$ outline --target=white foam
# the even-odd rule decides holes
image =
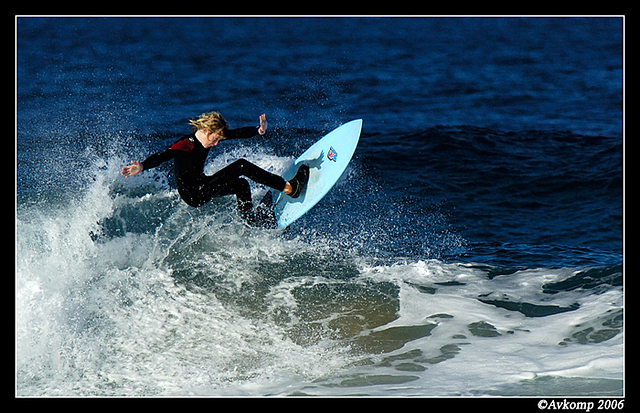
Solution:
[[[428,367],[427,371],[415,373],[422,378],[413,384],[416,392],[427,395],[450,394],[467,394],[471,391],[480,391],[498,387],[506,383],[543,376],[555,376],[622,380],[623,366],[623,332],[601,343],[559,345],[565,338],[570,337],[582,323],[600,317],[608,311],[622,308],[622,289],[613,289],[600,295],[573,293],[550,295],[541,293],[542,283],[561,280],[575,273],[570,269],[543,269],[527,270],[489,280],[483,271],[458,264],[444,264],[434,260],[408,264],[365,268],[362,275],[378,280],[391,280],[401,285],[399,318],[387,326],[417,325],[428,322],[439,323],[429,336],[410,342],[392,354],[401,354],[412,349],[420,349],[424,355],[435,356],[441,346],[454,343],[460,347],[460,352],[452,359]],[[501,290],[528,302],[545,305],[578,302],[581,306],[578,310],[542,317],[527,317],[523,314],[483,303],[476,299],[483,294],[500,294]],[[469,324],[481,321],[492,324],[500,335],[496,337],[477,337],[470,333]],[[422,293],[414,285],[438,288],[435,294]],[[434,283],[448,281],[464,282],[466,285],[438,285]],[[447,314],[454,318],[428,318],[437,314]]]
[[[17,220],[16,327],[17,395],[133,395],[184,394],[191,389],[224,389],[231,383],[238,387],[229,393],[242,393],[242,388],[265,388],[260,384],[277,379],[298,383],[304,376],[312,379],[344,363],[339,351],[330,350],[334,343],[322,341],[311,347],[297,346],[274,324],[245,317],[221,304],[213,294],[193,291],[175,283],[169,263],[174,249],[198,248],[195,260],[240,287],[253,276],[250,263],[261,260],[277,263],[280,256],[297,251],[294,240],[288,240],[267,231],[260,232],[238,224],[229,225],[180,204],[173,204],[173,212],[149,233],[128,233],[92,240],[89,233],[99,232],[101,219],[117,217],[124,207],[145,208],[165,199],[172,204],[176,196],[165,190],[136,196],[108,195],[114,185],[130,185],[118,175],[119,165],[115,162],[100,173],[79,200],[53,210],[28,211]]]
[[[176,193],[157,183],[155,174],[125,179],[118,174],[123,162],[116,158],[99,166],[95,178],[76,200],[54,207],[37,205],[19,211],[16,227],[16,350],[18,395],[218,395],[313,394],[431,395],[482,394],[505,385],[546,376],[617,379],[622,377],[623,333],[599,343],[558,345],[583,325],[594,325],[608,311],[622,309],[622,288],[612,288],[599,294],[577,291],[542,294],[542,284],[561,281],[575,274],[575,269],[530,269],[490,279],[483,267],[432,260],[372,266],[366,264],[368,257],[350,257],[360,275],[350,281],[296,272],[275,283],[264,295],[263,315],[247,315],[247,309],[224,302],[212,291],[176,282],[177,271],[195,277],[202,268],[231,297],[244,291],[265,275],[264,265],[283,265],[288,257],[304,253],[321,259],[328,240],[282,236],[275,232],[249,228],[219,211],[234,208],[233,200],[222,200],[198,211],[183,204]],[[391,353],[376,355],[353,354],[348,342],[322,337],[305,344],[296,343],[286,328],[297,323],[295,314],[301,304],[294,295],[295,288],[326,284],[383,282],[398,285],[400,309],[396,319],[373,330],[437,323],[429,335],[410,341]],[[578,302],[578,310],[534,318],[478,301],[480,296],[564,307]],[[274,165],[275,174],[292,160],[241,147],[215,159],[207,168],[216,170],[230,159],[244,157],[264,167]],[[455,355],[441,362],[405,361],[426,367],[424,371],[401,371],[380,361],[417,349],[422,359],[438,357],[444,345],[460,347]],[[411,376],[412,381],[350,387],[360,376],[377,377]],[[122,218],[128,226],[143,225],[139,231],[128,229],[116,235],[100,232],[106,219],[118,223]],[[468,325],[478,322],[490,323],[500,335],[495,337],[473,336]],[[285,323],[272,320],[279,310],[286,311],[291,320]],[[141,225],[134,216],[140,210],[149,211]],[[328,324],[337,314],[325,314],[323,321]],[[375,363],[362,365],[363,356]],[[94,241],[89,234],[101,234]]]

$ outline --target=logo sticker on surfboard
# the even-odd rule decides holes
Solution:
[[[337,157],[338,155],[335,149],[331,146],[327,155],[328,159],[334,162],[337,162]]]

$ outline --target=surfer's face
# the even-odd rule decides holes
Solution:
[[[216,133],[210,133],[205,130],[199,130],[197,134],[198,138],[202,144],[204,148],[209,148],[217,145],[220,141],[224,139],[223,137]]]
[[[220,135],[216,134],[209,134],[208,137],[210,142],[210,146],[216,146],[222,139],[222,137]]]

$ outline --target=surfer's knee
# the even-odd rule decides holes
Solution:
[[[251,165],[250,162],[243,158],[242,158],[233,162],[230,166],[241,171],[245,170],[249,164],[250,165]]]

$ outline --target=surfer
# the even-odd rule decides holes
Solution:
[[[174,159],[174,172],[179,194],[186,203],[193,207],[199,207],[216,197],[236,194],[238,210],[243,219],[251,225],[259,226],[263,225],[264,213],[256,215],[253,208],[249,183],[243,176],[261,184],[285,193],[293,198],[297,198],[307,183],[310,169],[305,165],[301,166],[292,180],[288,181],[259,167],[244,159],[239,159],[210,176],[204,175],[204,167],[207,156],[211,148],[224,140],[249,138],[266,133],[267,125],[266,114],[259,116],[260,126],[230,129],[224,118],[218,112],[209,112],[201,115],[198,119],[189,121],[193,129],[191,134],[183,136],[166,150],[152,155],[143,161],[132,161],[130,165],[123,167],[121,174],[128,178],[155,167],[171,159]]]

